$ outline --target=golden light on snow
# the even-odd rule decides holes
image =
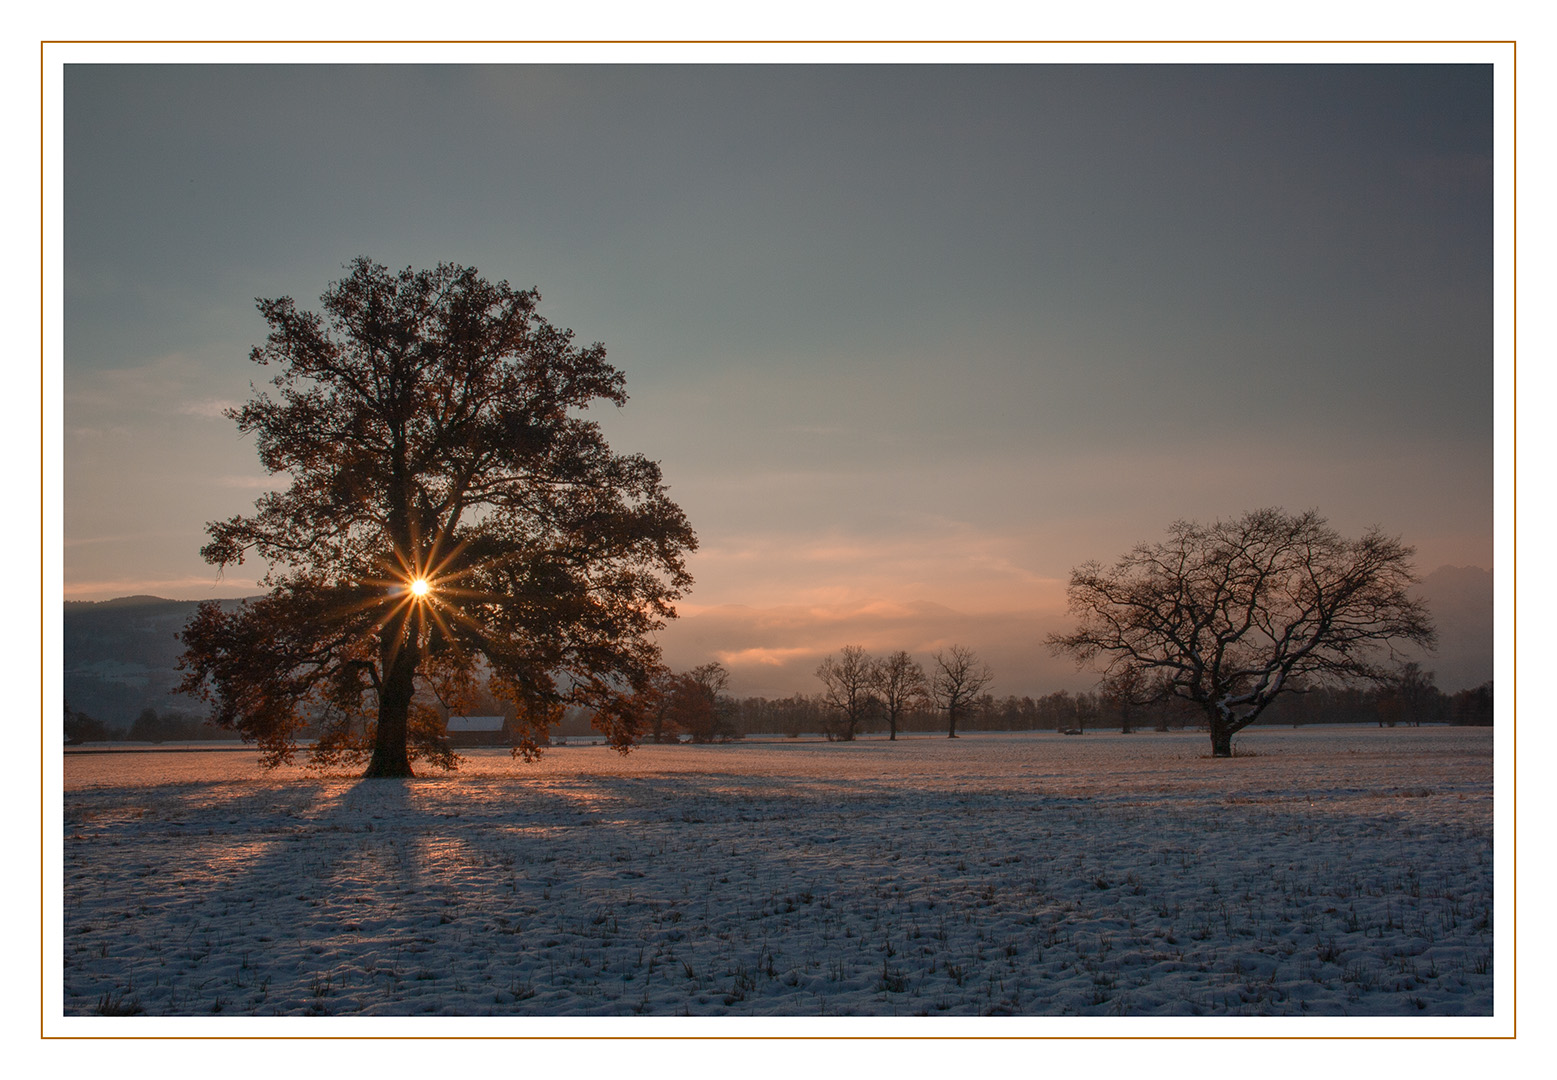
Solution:
[[[412,595],[419,598],[427,596],[431,590],[431,586],[427,579],[418,576],[409,583],[409,590]]]

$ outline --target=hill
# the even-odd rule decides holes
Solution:
[[[110,726],[127,727],[144,708],[173,709],[204,715],[206,706],[173,691],[182,677],[176,666],[183,647],[176,637],[193,615],[200,601],[170,600],[152,596],[133,596],[98,602],[65,602],[64,607],[64,695],[71,708],[88,714]],[[235,607],[241,600],[221,602]]]

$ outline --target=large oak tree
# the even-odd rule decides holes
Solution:
[[[1345,539],[1313,510],[1297,515],[1269,508],[1207,525],[1181,520],[1170,528],[1167,541],[1140,544],[1109,568],[1091,561],[1073,570],[1068,590],[1069,610],[1079,620],[1074,632],[1049,636],[1051,650],[1100,667],[1110,688],[1128,687],[1135,700],[1178,698],[1199,706],[1207,719],[1215,757],[1231,757],[1233,735],[1255,721],[1279,695],[1326,683],[1389,679],[1393,647],[1405,644],[1431,649],[1436,636],[1424,603],[1410,595],[1413,549],[1373,528],[1359,539]]]
[[[673,604],[692,583],[684,564],[697,539],[651,460],[612,452],[598,425],[580,414],[594,402],[625,404],[624,380],[598,343],[583,348],[537,313],[538,293],[492,283],[458,264],[395,272],[361,257],[322,295],[323,313],[300,311],[290,298],[258,301],[271,333],[250,357],[274,370],[275,396],[262,392],[228,414],[256,443],[263,465],[287,485],[258,499],[254,514],[211,523],[203,557],[222,568],[256,557],[268,564],[268,594],[231,613],[206,603],[184,632],[185,688],[215,703],[217,721],[260,743],[268,765],[292,759],[301,728],[317,726],[316,763],[368,759],[367,776],[408,776],[415,757],[452,767],[438,706],[455,711],[483,685],[518,706],[516,754],[534,755],[567,704],[585,704],[615,747],[630,747],[644,721],[636,704],[660,665],[652,634],[675,615]]]

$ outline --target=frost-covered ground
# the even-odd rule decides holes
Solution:
[[[1493,1006],[1492,734],[1487,730],[1330,728],[1246,732],[1237,759],[1213,762],[1203,733],[982,735],[834,744],[778,740],[713,747],[642,747],[624,759],[602,746],[561,746],[530,766],[497,751],[471,751],[459,773],[398,782],[259,769],[251,752],[69,754],[64,761],[63,1008],[64,1014],[585,1016],[694,1015],[1490,1016]]]

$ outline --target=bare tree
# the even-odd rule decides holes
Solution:
[[[1437,689],[1434,671],[1424,671],[1417,661],[1408,661],[1399,667],[1379,689],[1375,705],[1379,718],[1379,725],[1393,727],[1397,724],[1407,724],[1419,727],[1424,717],[1432,720],[1447,711],[1447,698]]]
[[[1149,684],[1156,699],[1177,698],[1196,704],[1206,715],[1216,758],[1232,756],[1231,736],[1253,722],[1276,697],[1315,684],[1387,679],[1390,670],[1382,664],[1396,641],[1431,648],[1436,636],[1425,606],[1406,592],[1416,580],[1410,562],[1414,550],[1374,528],[1357,540],[1344,539],[1313,511],[1294,516],[1274,508],[1207,525],[1183,521],[1173,524],[1166,542],[1139,545],[1109,569],[1091,561],[1073,570],[1068,591],[1069,607],[1079,624],[1073,633],[1048,637],[1051,652],[1099,664],[1106,680],[1115,683],[1133,668]]]
[[[699,691],[707,704],[707,725],[689,729],[694,742],[723,741],[734,737],[736,733],[733,725],[734,703],[725,693],[728,687],[729,673],[717,660],[693,668],[683,676],[684,681]]]
[[[687,674],[691,679],[703,688],[711,699],[717,700],[728,689],[729,675],[728,670],[717,660],[693,668]]]
[[[889,740],[896,740],[899,723],[903,716],[924,702],[928,694],[928,685],[923,667],[905,651],[899,650],[875,663],[871,677],[871,685],[885,712],[889,727]]]
[[[876,702],[872,693],[875,665],[869,654],[861,646],[844,646],[837,661],[830,655],[817,667],[816,674],[824,686],[823,698],[827,706],[841,716],[843,724],[837,736],[842,741],[853,741],[858,725]]]
[[[1134,724],[1137,711],[1140,707],[1149,703],[1151,696],[1149,685],[1139,667],[1123,667],[1101,682],[1098,689],[1101,702],[1116,713],[1119,719],[1122,733],[1134,732]]]
[[[1490,726],[1494,721],[1494,711],[1493,684],[1490,680],[1473,689],[1463,689],[1451,697],[1452,723],[1458,725]]]
[[[936,706],[948,714],[948,738],[957,738],[956,727],[958,718],[969,710],[982,691],[993,679],[992,669],[985,663],[979,660],[973,650],[954,644],[949,649],[933,654],[936,667],[931,679],[931,693]]]

